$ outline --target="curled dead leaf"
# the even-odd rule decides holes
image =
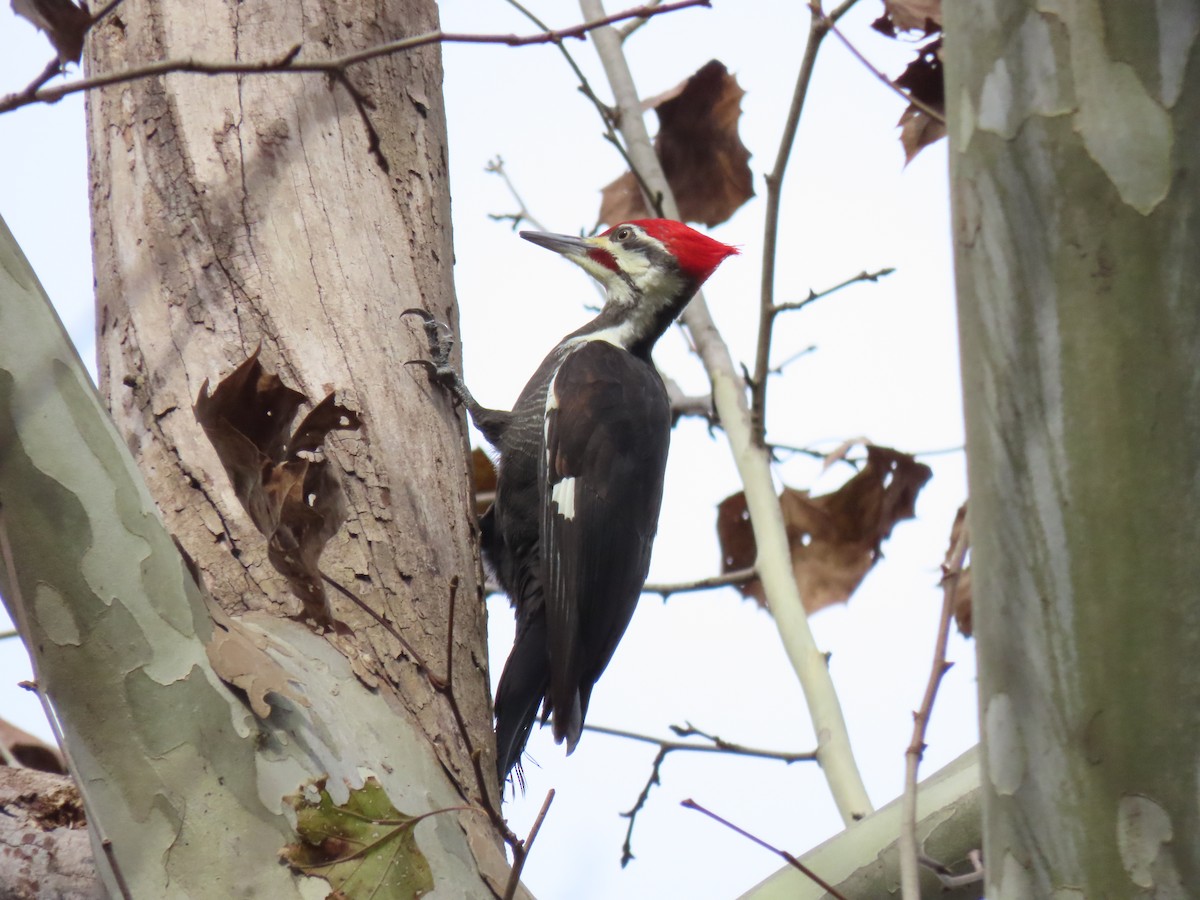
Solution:
[[[901,128],[901,141],[905,154],[906,166],[921,150],[946,136],[947,132],[945,123],[934,118],[915,106],[910,105],[902,115],[898,123]]]
[[[735,211],[754,195],[748,149],[741,143],[738,128],[741,112],[740,102],[745,92],[721,62],[713,59],[681,84],[645,102],[644,107],[654,109],[661,124],[654,143],[666,177],[677,202],[681,219],[712,227],[730,218]],[[603,189],[599,220],[610,225],[650,215],[633,172],[627,172]]]
[[[298,409],[308,398],[283,384],[276,374],[263,370],[257,351],[218,384],[210,396],[206,379],[193,411],[221,460],[237,496],[257,529],[268,539],[268,558],[304,605],[304,615],[325,628],[334,624],[318,563],[324,548],[346,519],[344,491],[328,460],[320,457],[325,439],[334,430],[358,430],[362,423],[356,413],[336,403],[332,393],[318,403],[293,432],[288,432]]]
[[[833,493],[812,497],[808,492],[785,487],[780,498],[796,580],[806,612],[810,614],[832,604],[846,602],[881,555],[880,547],[898,521],[914,517],[916,497],[933,472],[910,455],[887,448],[867,445],[868,460],[864,468]],[[727,497],[718,507],[717,531],[722,550],[722,572],[727,572],[755,565],[756,545],[743,493]],[[765,595],[760,581],[756,578],[739,587],[744,596],[752,597],[765,605]]]
[[[918,56],[895,81],[896,85],[915,101],[905,110],[898,123],[901,127],[901,140],[906,156],[906,164],[912,160],[920,150],[945,136],[947,132],[944,118],[945,102],[944,71],[942,63],[942,38],[940,37],[918,49]],[[931,115],[930,111],[937,113],[941,119]]]

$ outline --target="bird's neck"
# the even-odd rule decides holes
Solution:
[[[564,339],[564,345],[574,345],[585,341],[602,340],[623,348],[635,356],[648,360],[654,345],[685,307],[695,292],[695,287],[683,285],[670,293],[641,292],[624,282],[617,288],[609,287],[607,303],[594,319]]]

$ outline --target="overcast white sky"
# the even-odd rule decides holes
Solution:
[[[817,345],[771,385],[771,440],[827,450],[854,435],[910,452],[958,447],[963,441],[949,236],[945,146],[935,146],[905,169],[895,126],[904,105],[831,38],[822,53],[785,186],[777,297],[799,298],[862,271],[894,266],[898,272],[880,284],[857,286],[777,323],[775,359]],[[593,226],[601,188],[622,168],[556,49],[448,46],[445,55],[457,283],[468,381],[485,405],[509,406],[543,352],[585,320],[596,296],[581,272],[487,217],[516,209],[501,182],[483,168],[499,154],[533,213],[551,230],[573,232]],[[542,732],[530,742],[529,794],[508,806],[515,831],[524,832],[550,786],[559,793],[526,870],[525,881],[539,898],[725,898],[737,895],[780,867],[771,855],[678,804],[689,796],[793,853],[814,845],[841,827],[816,767],[693,754],[672,754],[636,826],[633,863],[618,867],[628,810],[648,776],[655,748],[589,733],[570,759]],[[815,744],[801,694],[768,615],[728,591],[645,599],[591,703],[589,722],[660,735],[685,721],[744,745],[803,750]],[[899,525],[880,563],[848,606],[818,613],[811,624],[831,663],[867,787],[878,806],[900,791],[912,717],[927,680],[940,599],[937,583],[952,516],[965,495],[964,456],[953,453],[925,458],[936,474],[918,501],[918,520]],[[747,92],[741,129],[760,194],[713,235],[744,250],[722,266],[705,292],[736,359],[752,366],[762,239],[762,174],[772,165],[807,31],[804,3],[714,1],[715,8],[684,11],[652,21],[626,46],[642,95],[654,96],[713,58],[723,60]],[[0,116],[0,213],[19,240],[86,360],[93,354],[88,203],[82,101],[77,97]],[[695,421],[676,430],[651,581],[679,581],[717,572],[720,561],[713,528],[716,503],[738,488],[728,450]],[[955,636],[922,771],[929,775],[977,739],[974,646]],[[44,41],[0,7],[0,94],[17,90],[42,68],[51,53]],[[523,33],[535,30],[503,0],[449,0],[442,5],[443,26],[453,31]],[[13,685],[29,673],[19,643],[0,641],[0,715],[42,735],[48,733],[35,701]],[[843,30],[862,51],[893,76],[908,62],[905,50],[868,29],[881,3],[862,0]],[[704,374],[675,330],[658,345],[658,364],[691,391],[704,390]],[[824,493],[848,474],[796,456],[775,467],[779,482]],[[513,623],[504,597],[489,605],[495,673],[509,650]],[[590,43],[569,45],[601,96],[608,93]],[[542,1],[534,8],[557,27],[581,20],[574,5]]]

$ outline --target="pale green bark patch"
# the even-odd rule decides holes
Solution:
[[[988,741],[987,768],[989,780],[997,794],[1009,796],[1014,795],[1024,780],[1026,769],[1026,754],[1021,735],[1020,724],[1011,699],[1007,694],[998,694],[988,701],[984,724]]]
[[[978,127],[998,134],[1006,139],[1012,139],[1029,116],[1053,116],[1067,114],[1076,108],[1075,96],[1065,66],[1060,65],[1059,56],[1066,52],[1064,47],[1055,47],[1049,24],[1044,17],[1031,12],[1026,17],[1006,48],[984,80],[981,92]]]
[[[34,614],[43,627],[49,640],[58,645],[80,646],[81,642],[79,626],[61,593],[53,587],[43,582],[37,585],[34,598]]]
[[[1200,30],[1200,8],[1191,0],[1157,0],[1158,41],[1159,51],[1160,99],[1165,107],[1172,108],[1181,94],[1187,61],[1193,44]]]
[[[1159,858],[1162,847],[1171,841],[1173,833],[1170,817],[1157,802],[1141,794],[1128,794],[1120,798],[1118,806],[1117,831],[1117,841],[1122,863],[1132,882],[1140,887],[1149,888],[1155,886],[1155,863]]]
[[[1167,112],[1149,93],[1133,69],[1127,64],[1110,60],[1104,42],[1104,25],[1098,0],[1042,0],[1038,10],[1058,17],[1066,28],[1069,38],[1071,71],[1078,103],[1075,125],[1089,154],[1105,172],[1124,202],[1143,214],[1148,214],[1166,197],[1170,184],[1170,159],[1174,130]]]

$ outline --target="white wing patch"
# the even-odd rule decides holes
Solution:
[[[553,486],[551,494],[551,500],[556,505],[558,514],[568,520],[573,520],[575,516],[575,492],[576,479],[571,476],[560,481]]]

